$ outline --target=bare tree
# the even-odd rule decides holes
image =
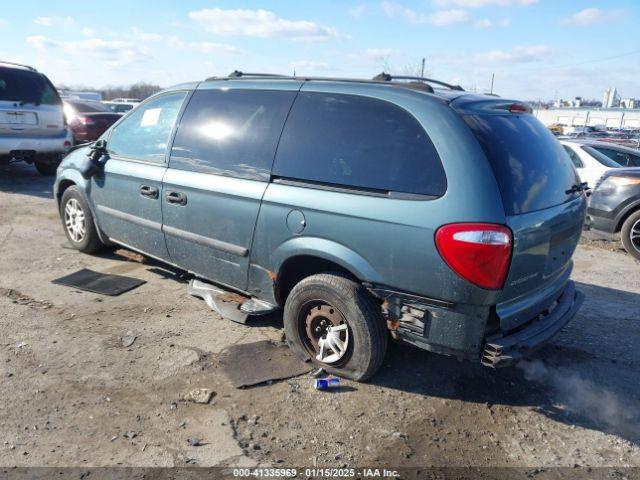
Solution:
[[[403,75],[420,77],[421,76],[429,77],[430,73],[428,69],[425,68],[424,75],[422,71],[422,60],[418,60],[420,61],[408,63],[400,70]]]

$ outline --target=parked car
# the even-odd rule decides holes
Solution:
[[[102,103],[114,113],[125,113],[132,109],[136,104],[134,103],[129,103],[109,101],[103,101]]]
[[[120,103],[129,103],[136,104],[141,102],[141,100],[136,98],[115,98],[111,100],[111,102]]]
[[[147,98],[93,146],[77,149],[65,158],[53,187],[66,234],[72,246],[90,254],[107,242],[126,246],[244,295],[243,311],[262,313],[282,307],[287,343],[301,358],[337,374],[357,380],[369,378],[382,364],[389,335],[430,351],[497,366],[508,364],[550,339],[574,316],[583,299],[570,280],[573,253],[581,235],[587,203],[576,172],[555,137],[521,103],[488,96],[468,94],[459,87],[422,79],[410,82],[389,76],[373,81],[246,76],[179,85]]]
[[[577,126],[572,125],[563,127],[563,135],[570,135],[574,136],[579,135],[587,135],[596,132],[595,127],[591,126]]]
[[[612,169],[617,169],[622,166],[606,155],[593,148],[591,144],[600,142],[596,142],[580,139],[575,139],[569,140],[561,138],[560,142],[569,156],[579,175],[582,181],[588,183],[589,187],[593,188],[604,173]]]
[[[98,139],[108,128],[122,117],[122,115],[114,112],[100,102],[87,100],[64,99],[64,110],[68,124],[72,131],[73,135],[74,144],[87,143]]]
[[[587,229],[591,232],[592,237],[615,241],[618,234],[626,251],[640,261],[640,169],[636,168],[609,170],[603,176],[601,180],[591,194],[588,211]]]
[[[563,125],[558,123],[554,123],[548,127],[551,132],[555,135],[557,136],[565,134],[564,133],[564,127]]]
[[[55,88],[46,76],[29,66],[0,61],[0,162],[24,161],[33,164],[41,175],[53,175],[62,157],[72,145],[72,134],[65,124],[61,100]]]

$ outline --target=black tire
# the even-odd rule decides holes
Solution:
[[[99,238],[95,225],[91,210],[85,198],[76,185],[67,188],[63,193],[60,204],[60,215],[64,231],[71,245],[75,248],[85,253],[95,253],[105,246]],[[78,240],[75,239],[66,224],[65,211],[67,204],[73,201],[77,202],[73,205],[79,207],[84,215],[84,235]]]
[[[632,235],[640,235],[640,210],[639,210],[629,216],[622,225],[621,232],[621,238],[623,246],[628,253],[638,260],[640,260],[640,236],[632,237]]]
[[[43,176],[52,176],[56,174],[57,168],[60,162],[48,163],[42,162],[37,160],[34,164],[37,171]]]
[[[284,311],[284,324],[287,342],[290,348],[304,361],[309,361],[331,373],[357,381],[363,381],[371,377],[380,367],[385,357],[388,335],[379,305],[371,294],[360,284],[338,273],[324,273],[310,276],[304,279],[293,288],[286,301]],[[305,332],[308,317],[319,302],[335,308],[341,314],[343,321],[347,326],[349,337],[348,347],[343,358],[335,363],[328,364],[316,359],[308,336]]]

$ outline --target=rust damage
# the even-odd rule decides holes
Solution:
[[[239,294],[231,292],[226,293],[222,293],[216,296],[216,298],[224,302],[237,303],[241,305],[246,302],[248,298]]]

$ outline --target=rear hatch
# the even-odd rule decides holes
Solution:
[[[451,103],[462,115],[481,145],[495,174],[504,205],[507,226],[512,230],[514,245],[509,272],[498,301],[497,311],[502,329],[508,331],[533,318],[547,308],[563,289],[571,272],[572,263],[571,258],[579,241],[585,216],[586,203],[584,194],[575,188],[580,182],[578,175],[566,153],[552,133],[533,116],[528,108],[516,102],[478,97],[473,100],[461,98]]]
[[[61,101],[56,90],[45,76],[37,72],[25,69],[5,67],[0,66],[0,136],[25,136],[36,137],[57,136],[61,135],[65,127]]]

